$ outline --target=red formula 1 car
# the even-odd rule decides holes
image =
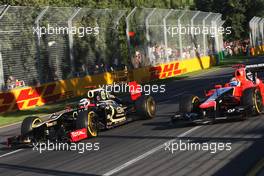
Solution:
[[[236,69],[233,77],[229,82],[224,85],[215,85],[215,88],[205,92],[205,98],[200,99],[196,96],[188,94],[181,97],[179,105],[179,111],[172,118],[172,122],[177,122],[182,120],[196,123],[209,123],[222,119],[241,118],[243,119],[249,116],[261,114],[263,110],[264,100],[264,83],[257,76],[258,72],[264,71],[264,64],[250,65],[247,66],[239,64],[232,67]]]

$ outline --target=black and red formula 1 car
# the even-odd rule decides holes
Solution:
[[[264,83],[257,76],[257,72],[264,72],[264,64],[249,65],[247,66],[240,64],[232,67],[236,69],[235,70],[234,76],[230,81],[224,85],[215,85],[215,88],[205,92],[205,98],[200,99],[196,96],[188,94],[181,97],[179,105],[179,111],[172,118],[172,122],[180,122],[203,123],[201,124],[211,123],[217,120],[229,119],[236,118],[240,118],[245,119],[246,117],[261,114],[263,110],[264,100]]]
[[[31,116],[24,119],[21,126],[21,135],[9,138],[8,143],[9,146],[32,146],[33,143],[50,141],[63,142],[76,142],[86,138],[97,136],[99,130],[112,128],[137,119],[150,119],[155,117],[156,109],[156,103],[152,97],[143,95],[135,89],[130,92],[130,101],[123,101],[105,90],[106,89],[98,88],[100,89],[89,90],[87,94],[88,97],[81,99],[79,104],[74,108],[69,107],[62,112],[53,114],[46,120],[42,121],[39,117]],[[135,82],[133,84],[137,86]]]

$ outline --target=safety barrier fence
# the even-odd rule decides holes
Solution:
[[[211,55],[218,55],[223,49],[223,33],[218,31],[224,23],[221,19],[222,14],[195,11],[167,9],[135,8],[127,15],[126,19],[128,38],[128,44],[131,61],[135,69],[141,66],[155,65],[168,62],[187,59],[195,57],[199,57]]]
[[[215,31],[225,23],[221,19],[221,14],[206,12],[184,10],[136,8],[131,10],[97,9],[61,7],[35,7],[13,6],[0,6],[0,83],[3,89],[15,83],[16,88],[0,93],[0,112],[27,109],[47,103],[84,95],[87,91],[84,86],[96,86],[115,82],[136,80],[141,83],[156,79],[162,79],[201,69],[208,68],[220,58],[223,45],[223,34]]]
[[[75,78],[48,83],[35,87],[26,87],[14,89],[10,91],[0,93],[0,113],[13,111],[20,110],[24,110],[29,109],[49,103],[53,103],[67,99],[81,96],[85,96],[87,92],[87,87],[97,87],[100,85],[106,85],[115,83],[120,82],[136,81],[139,83],[145,83],[157,79],[163,79],[199,70],[204,69],[211,67],[215,63],[215,59],[208,56],[204,56],[199,59],[197,58],[188,59],[179,61],[175,61],[155,66],[150,66],[127,71],[108,72],[96,75],[91,76],[87,76],[80,78]],[[188,66],[192,65],[192,67]]]
[[[250,33],[250,39],[251,51],[251,55],[257,55],[264,54],[264,18],[257,17],[253,17],[250,21],[249,23]]]

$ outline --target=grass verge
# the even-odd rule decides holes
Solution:
[[[41,106],[31,109],[18,111],[6,113],[0,115],[0,127],[4,126],[18,122],[22,121],[25,117],[34,115],[37,116],[43,116],[51,114],[55,112],[57,112],[65,108],[67,105],[72,104],[79,100],[79,96],[78,98],[74,98],[69,100],[67,100],[52,104],[49,104]]]

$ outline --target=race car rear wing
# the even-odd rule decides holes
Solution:
[[[258,72],[264,72],[264,63],[259,64],[247,65],[244,67],[251,72],[255,73]]]

